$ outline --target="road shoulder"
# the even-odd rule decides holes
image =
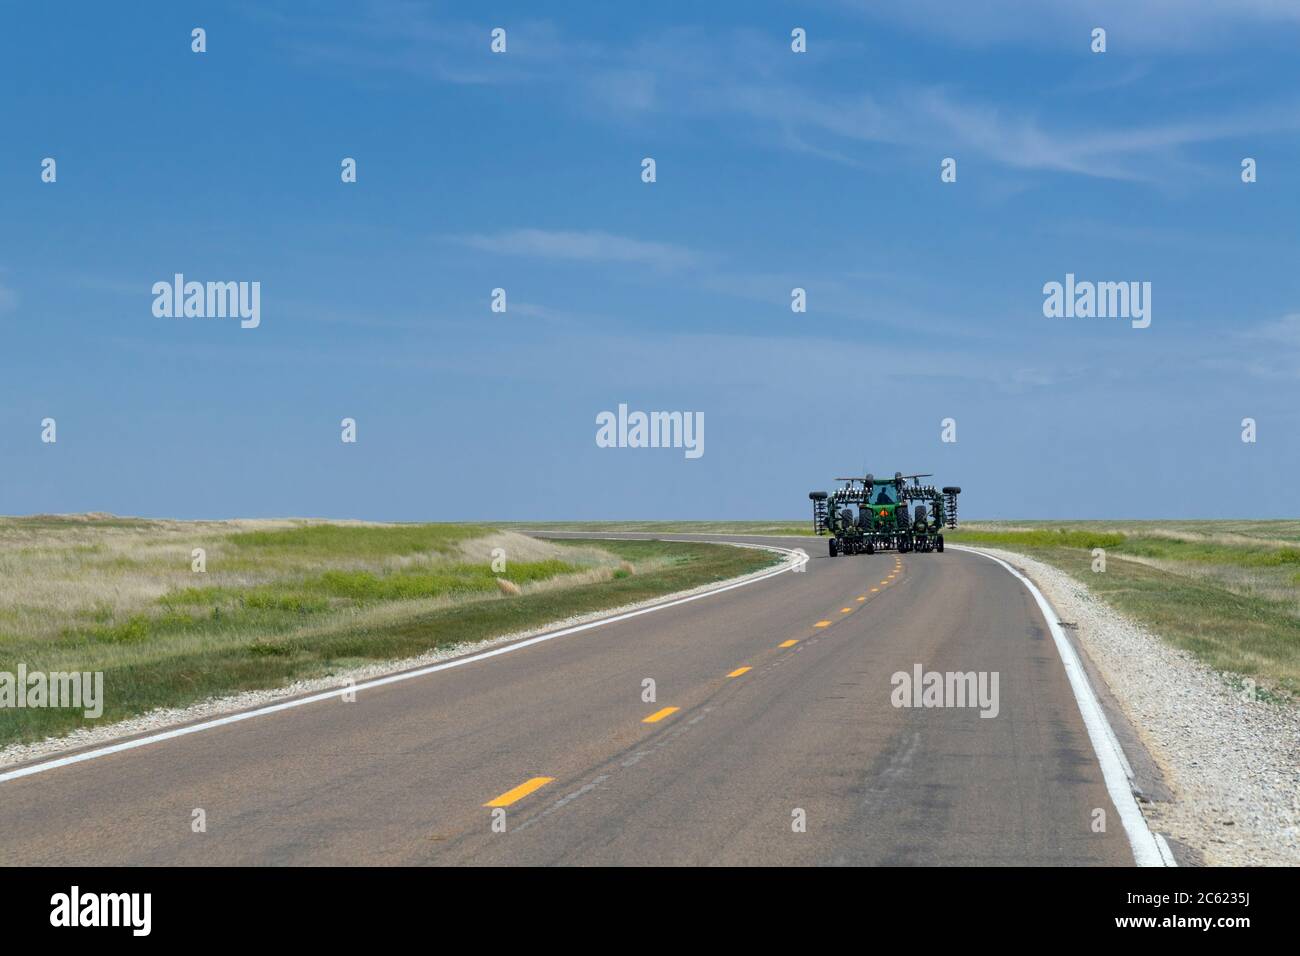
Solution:
[[[1219,865],[1300,865],[1300,710],[1290,705],[1260,701],[1234,690],[1229,680],[1103,603],[1083,584],[1061,570],[1020,554],[982,546],[979,550],[1006,560],[1034,581],[1068,625],[1064,631],[1080,652],[1094,687],[1133,766],[1141,807],[1152,828],[1168,835],[1180,863]]]

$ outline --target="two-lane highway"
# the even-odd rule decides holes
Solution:
[[[816,552],[806,569],[358,694],[355,701],[326,700],[0,783],[0,862],[8,864],[1130,864],[1134,860],[1062,664],[1040,610],[1022,584],[998,564],[967,552],[827,558],[815,539],[751,539]],[[981,717],[979,707],[900,707],[891,677],[922,672],[997,674],[996,716]],[[195,810],[203,810],[207,832],[194,832]]]

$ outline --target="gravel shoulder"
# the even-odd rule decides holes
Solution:
[[[1207,865],[1300,865],[1300,709],[1292,704],[1258,700],[1234,686],[1234,680],[1211,669],[1101,602],[1084,584],[1059,569],[1020,554],[982,546],[978,549],[1008,561],[1034,580],[1064,620],[1079,624],[1072,633],[1108,686],[1109,691],[1162,772],[1173,799],[1141,805],[1152,827],[1200,853]]]

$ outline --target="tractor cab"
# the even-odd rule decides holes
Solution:
[[[871,486],[867,488],[869,506],[875,519],[891,519],[899,500],[898,490],[893,484],[885,483]]]
[[[872,506],[895,506],[898,502],[898,493],[896,487],[892,483],[876,485],[870,488],[870,501]]]
[[[866,486],[862,508],[870,524],[863,524],[877,529],[892,528],[897,518],[906,516],[906,505],[899,513],[900,495],[899,487],[894,483],[887,480],[885,482]]]

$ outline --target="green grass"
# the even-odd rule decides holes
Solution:
[[[944,537],[957,541],[1016,547],[1090,549],[1097,548],[1115,548],[1125,542],[1124,534],[1059,529],[1043,529],[1020,531],[981,531],[977,530],[952,532]]]
[[[1291,521],[1133,522],[975,522],[946,536],[953,543],[985,544],[1021,553],[1061,568],[1088,586],[1101,599],[1172,644],[1190,651],[1217,671],[1257,681],[1263,699],[1295,699],[1300,693],[1300,561],[1300,523]],[[1094,572],[1093,548],[1105,549],[1106,571]]]
[[[162,596],[157,603],[165,612],[154,616],[135,614],[123,621],[67,630],[63,635],[64,642],[82,645],[99,642],[118,643],[149,640],[166,641],[179,635],[200,636],[254,630],[280,632],[298,625],[306,615],[324,615],[385,602],[400,602],[431,598],[498,595],[497,577],[520,585],[583,571],[582,565],[552,559],[533,562],[513,562],[504,574],[497,576],[488,564],[459,562],[439,566],[437,570],[405,570],[381,575],[367,570],[331,571],[298,580],[290,580],[243,589],[217,587],[185,588]],[[106,615],[102,610],[91,615],[98,620]]]
[[[778,560],[771,553],[709,544],[626,541],[539,542],[514,536],[506,539],[511,554],[536,550],[535,559],[510,560],[502,576],[525,589],[519,596],[502,595],[480,542],[493,529],[482,526],[312,526],[229,533],[222,538],[209,567],[222,567],[222,554],[252,562],[268,580],[244,582],[239,574],[197,587],[187,565],[178,572],[146,555],[156,536],[187,531],[170,522],[158,529],[131,525],[133,568],[110,572],[144,594],[140,581],[166,575],[177,584],[158,597],[134,598],[124,606],[98,602],[58,613],[58,629],[34,628],[25,636],[4,631],[5,615],[0,615],[0,671],[15,672],[20,661],[31,671],[103,670],[106,700],[102,719],[88,722],[79,710],[8,709],[0,722],[0,745],[63,734],[77,727],[120,720],[157,708],[184,706],[211,697],[329,675],[368,662],[394,660],[650,598],[753,571]],[[85,567],[56,560],[78,548],[100,553],[81,538],[103,530],[82,522],[74,526],[78,540],[54,544],[42,529],[41,546],[0,548],[0,558],[19,568],[25,557],[58,570],[74,588]],[[32,609],[19,606],[6,616],[20,619]],[[0,520],[0,545],[13,525]]]
[[[236,533],[227,540],[235,549],[260,555],[307,557],[328,557],[343,553],[355,558],[398,556],[427,552],[453,553],[457,544],[489,534],[493,529],[481,525],[429,524],[382,526],[316,524],[285,530],[261,530]]]

